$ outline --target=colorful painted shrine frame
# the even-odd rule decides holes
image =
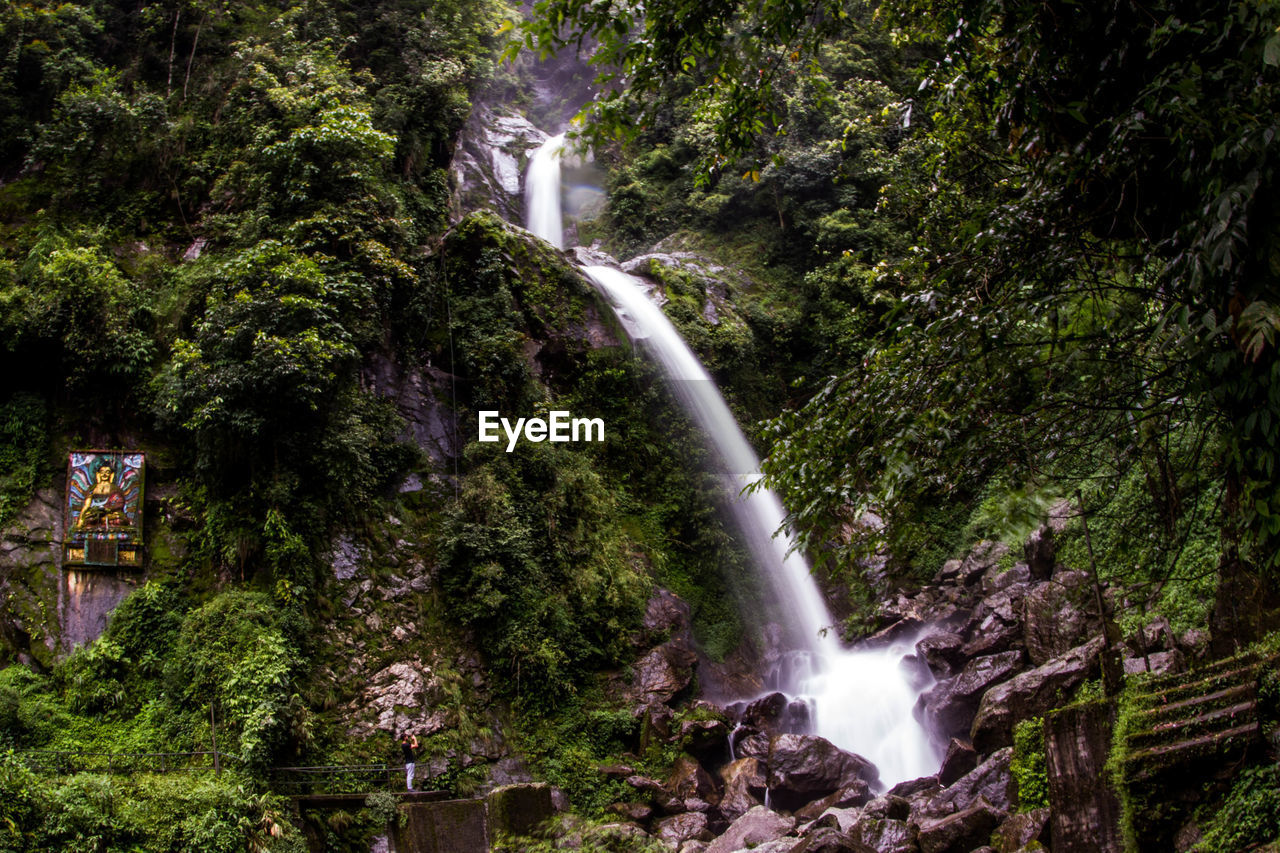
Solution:
[[[89,450],[69,452],[66,497],[64,508],[64,562],[88,565],[141,565],[143,538],[142,514],[145,466],[145,454],[138,452]]]

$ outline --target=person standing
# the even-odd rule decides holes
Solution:
[[[416,735],[406,732],[401,736],[400,743],[406,774],[406,786],[408,791],[414,791],[416,754],[419,744]]]

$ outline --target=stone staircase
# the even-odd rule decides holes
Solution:
[[[1136,707],[1129,720],[1124,776],[1130,784],[1150,781],[1166,773],[1200,761],[1227,762],[1240,757],[1261,742],[1262,733],[1257,708],[1257,685],[1263,667],[1280,665],[1280,655],[1263,656],[1247,652],[1186,673],[1154,677],[1141,685],[1131,701]]]
[[[1126,752],[1121,771],[1122,797],[1127,803],[1129,847],[1141,850],[1176,850],[1173,835],[1207,791],[1227,786],[1237,769],[1264,749],[1264,721],[1259,709],[1258,688],[1261,677],[1280,666],[1280,654],[1248,652],[1218,661],[1188,672],[1154,677],[1130,688],[1125,725]]]

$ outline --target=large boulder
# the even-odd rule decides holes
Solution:
[[[854,783],[818,800],[811,802],[795,812],[796,817],[805,820],[813,820],[818,818],[830,809],[847,809],[864,805],[873,798],[871,787],[867,782],[858,778]]]
[[[922,708],[926,727],[942,737],[951,737],[968,734],[981,697],[989,688],[1010,678],[1019,671],[1023,663],[1023,652],[1016,650],[974,658],[955,676],[939,683],[921,695],[919,703]]]
[[[938,775],[939,782],[944,786],[948,786],[955,782],[974,769],[978,762],[978,753],[968,741],[957,738],[951,738],[940,769]]]
[[[786,853],[878,853],[874,849],[832,827],[821,827],[808,834],[801,842],[789,849]]]
[[[1031,533],[1024,546],[1024,559],[1031,577],[1038,581],[1048,580],[1054,572],[1056,555],[1056,545],[1053,526],[1044,525]]]
[[[997,848],[1000,853],[1016,853],[1035,841],[1041,841],[1049,818],[1049,809],[1043,807],[1010,816],[996,831],[996,837],[999,841]]]
[[[705,814],[697,812],[688,812],[658,821],[654,828],[654,835],[674,848],[679,848],[682,843],[689,840],[710,841],[714,837],[708,827],[708,820]]]
[[[667,703],[691,685],[697,655],[684,643],[678,640],[665,643],[653,649],[636,663],[633,668],[634,674],[633,685],[644,701]]]
[[[1005,748],[995,752],[984,762],[950,786],[929,799],[918,804],[911,818],[917,822],[962,811],[984,801],[994,808],[1006,812],[1011,809],[1014,799],[1013,782],[1010,766],[1013,749]]]
[[[1023,641],[1029,657],[1035,666],[1039,666],[1085,642],[1089,636],[1098,634],[1096,612],[1091,585],[1087,574],[1080,571],[1060,571],[1051,580],[1036,584],[1027,593],[1022,602]]]
[[[937,678],[944,678],[954,673],[964,666],[965,660],[961,650],[965,643],[963,636],[955,632],[942,632],[928,635],[917,642],[915,649],[918,656],[924,660]]]
[[[687,755],[681,755],[676,761],[668,777],[666,788],[683,801],[692,798],[710,801],[717,797],[718,792],[712,778],[697,760]]]
[[[731,718],[746,730],[765,732],[770,735],[778,734],[797,730],[810,720],[811,714],[810,708],[804,701],[792,698],[780,692],[774,692],[744,705],[736,704],[728,708]]]
[[[1003,556],[1008,553],[1008,546],[1002,543],[986,541],[977,544],[963,560],[947,560],[935,578],[935,583],[947,584],[951,583],[963,585],[979,582],[988,569],[996,565]]]
[[[971,731],[971,741],[977,751],[984,753],[1012,744],[1012,728],[1016,721],[1040,715],[1064,704],[1072,690],[1099,671],[1099,659],[1106,641],[1099,637],[1065,654],[988,690],[983,697]]]
[[[1027,589],[1027,584],[1012,584],[1007,588],[996,591],[984,598],[975,609],[964,632],[970,639],[961,650],[961,654],[968,657],[1004,652],[1023,646],[1022,605]]]
[[[904,821],[887,818],[864,817],[853,825],[846,833],[854,840],[879,853],[917,853],[916,829]]]
[[[728,734],[730,730],[724,721],[719,719],[682,720],[679,729],[679,743],[685,751],[707,762],[712,766],[721,763],[729,758]]]
[[[771,738],[769,733],[750,727],[740,726],[731,732],[727,739],[731,755],[735,759],[740,759],[746,757],[756,758],[762,761],[767,760]]]
[[[763,806],[757,806],[737,818],[724,833],[713,841],[705,849],[705,853],[733,853],[743,849],[758,848],[765,843],[779,838],[790,832],[795,826],[794,818],[783,816]]]
[[[686,811],[683,801],[674,795],[660,782],[651,778],[638,775],[629,777],[625,780],[626,784],[643,794],[661,811],[666,814],[677,814]]]
[[[767,765],[769,788],[772,799],[783,809],[793,809],[853,784],[859,779],[872,784],[878,782],[878,772],[874,765],[862,757],[842,750],[824,738],[814,735],[783,734],[772,737]]]
[[[966,853],[986,844],[992,832],[1004,820],[1004,813],[985,802],[980,802],[962,811],[924,823],[919,828],[917,840],[921,853]]]
[[[640,721],[640,738],[639,743],[642,755],[651,747],[666,741],[671,737],[671,726],[674,716],[673,710],[661,702],[653,701],[638,707],[632,712],[632,716]]]
[[[1145,656],[1127,658],[1123,660],[1123,667],[1126,674],[1150,673],[1155,674],[1173,674],[1183,672],[1188,668],[1185,657],[1181,651],[1177,649],[1172,650],[1152,652]]]
[[[763,763],[754,757],[740,758],[721,769],[720,774],[723,784],[723,791],[719,804],[720,813],[729,821],[733,821],[751,809],[762,804],[768,788],[768,783]]]

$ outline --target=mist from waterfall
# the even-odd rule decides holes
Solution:
[[[914,639],[875,650],[846,650],[839,644],[834,623],[807,562],[785,528],[785,512],[778,496],[766,488],[745,489],[761,479],[759,461],[709,374],[638,279],[611,266],[592,265],[581,268],[612,305],[629,338],[659,365],[681,406],[703,433],[717,456],[732,518],[770,594],[775,617],[781,621],[787,653],[782,667],[769,679],[778,690],[806,701],[811,709],[812,731],[844,749],[863,755],[877,765],[885,785],[934,773],[941,760],[912,711],[920,692],[929,685],[913,686],[901,665],[903,655],[913,652]],[[527,228],[536,235],[562,249],[560,182],[560,155],[564,145],[563,135],[549,139],[531,158],[526,181]]]

